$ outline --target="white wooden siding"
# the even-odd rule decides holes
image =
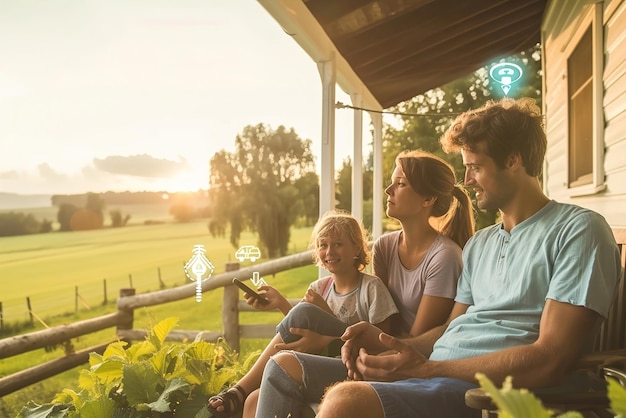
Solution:
[[[605,154],[603,167],[605,171],[606,189],[596,194],[586,196],[572,197],[567,185],[568,166],[567,155],[567,84],[566,75],[567,57],[564,52],[574,33],[580,24],[580,18],[595,1],[585,0],[554,0],[548,5],[542,26],[544,49],[544,111],[546,115],[546,129],[548,140],[548,151],[546,157],[546,169],[544,173],[544,187],[548,196],[558,201],[567,202],[590,208],[602,214],[612,226],[626,227],[626,0],[607,0],[603,1],[604,53],[604,70],[602,76],[604,94],[603,101]]]

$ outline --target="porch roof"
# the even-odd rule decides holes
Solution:
[[[304,24],[302,19],[292,28],[283,27],[288,34],[296,37],[313,24],[322,30],[354,73],[384,109],[470,73],[500,57],[515,54],[540,42],[541,21],[548,0],[317,0],[259,0],[266,7],[283,8],[291,18],[301,18],[293,4],[303,3],[315,22]]]

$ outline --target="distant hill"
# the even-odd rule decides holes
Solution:
[[[15,209],[22,209],[44,207],[48,207],[52,206],[51,195],[45,195],[41,194],[33,195],[27,195],[11,193],[6,193],[0,192],[0,210]]]

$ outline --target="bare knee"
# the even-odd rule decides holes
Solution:
[[[303,376],[302,366],[301,365],[292,352],[286,351],[282,351],[270,357],[274,362],[283,368],[288,375],[293,379],[298,382],[302,382]]]
[[[384,413],[377,394],[371,386],[362,382],[342,382],[328,388],[322,400],[317,417],[322,418],[339,416],[349,418],[349,417],[368,418],[384,418]]]

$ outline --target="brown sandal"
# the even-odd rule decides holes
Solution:
[[[238,385],[229,388],[210,398],[207,403],[207,410],[211,413],[212,417],[219,418],[229,418],[237,416],[240,416],[243,411],[243,404],[247,396],[246,392]],[[217,400],[222,401],[223,410],[219,411],[211,405],[211,402]]]

